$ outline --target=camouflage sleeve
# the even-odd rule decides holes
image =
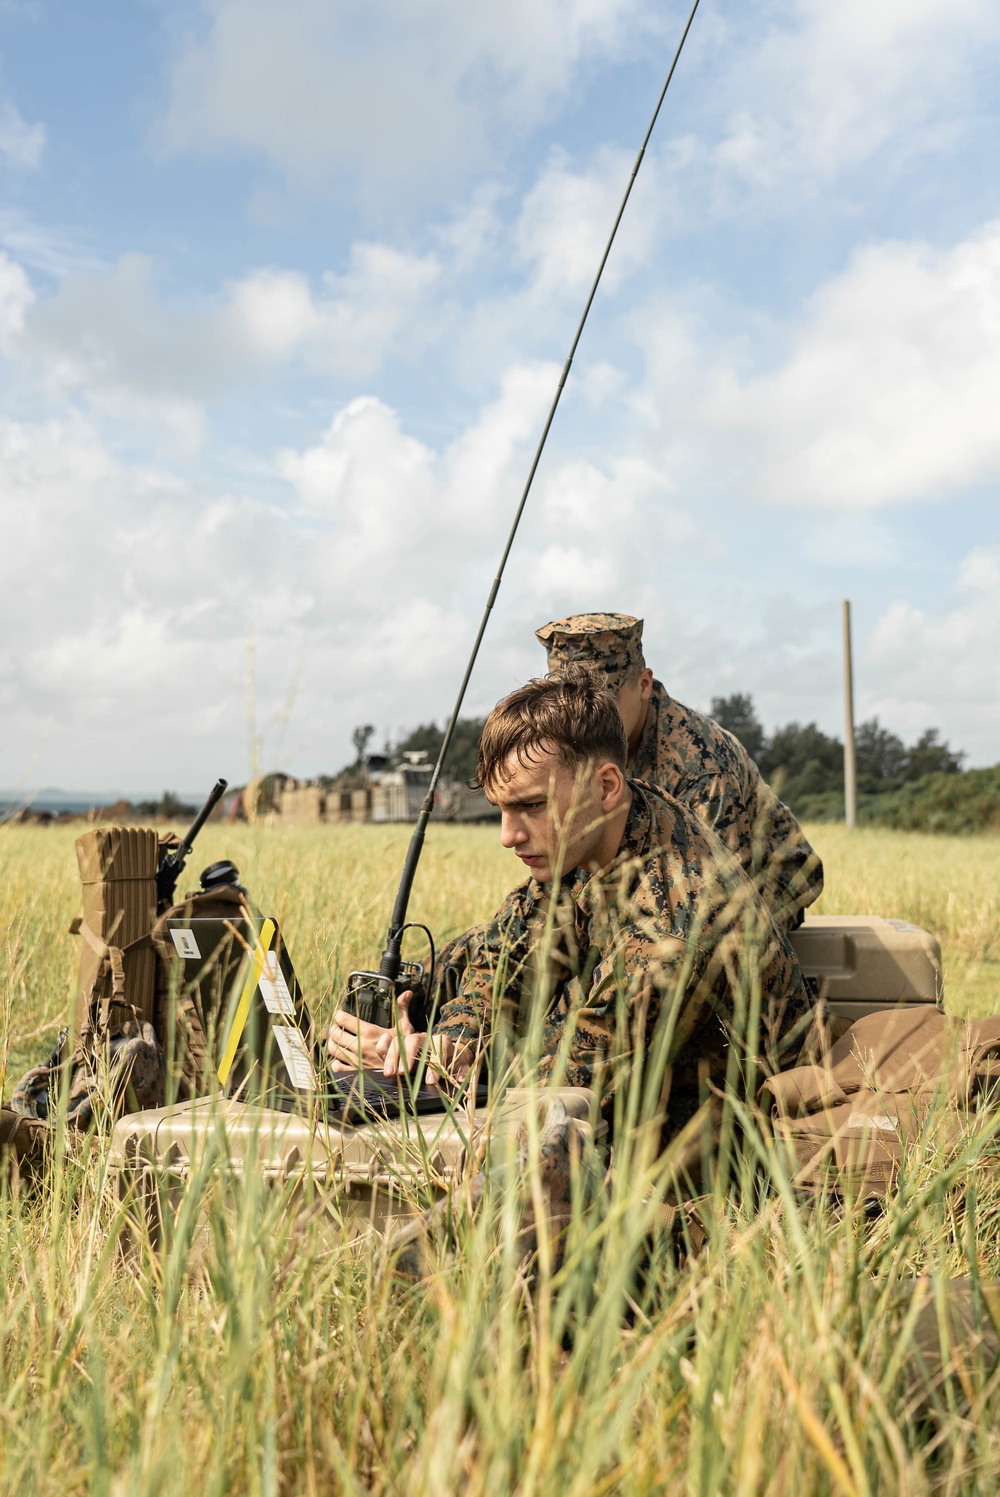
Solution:
[[[706,979],[709,947],[690,935],[695,897],[694,890],[668,891],[657,875],[647,875],[633,892],[627,919],[602,945],[586,983],[570,982],[563,1010],[547,1018],[542,1049],[542,1073],[551,1072],[565,1062],[565,1085],[601,1088],[608,1096],[631,1066],[634,1051],[648,1048],[661,1023],[666,1025],[664,1062],[671,1064],[714,1010],[713,996]]]
[[[642,1047],[660,1012],[661,990],[667,966],[678,966],[676,958],[666,964],[651,961],[651,952],[641,951],[629,941],[624,950],[596,967],[592,989],[585,996],[576,984],[571,984],[571,997],[564,1010],[548,1016],[543,1032],[540,1071],[545,1076],[559,1069],[565,1085],[595,1089],[599,1087],[606,1096],[612,1092],[630,1065],[634,1049]]]
[[[792,924],[800,911],[815,902],[823,891],[824,876],[822,862],[805,837],[793,813],[768,787],[764,787],[769,795],[767,839],[762,871],[762,894],[777,924],[784,928]]]
[[[676,797],[716,834],[747,873],[751,873],[753,860],[754,830],[747,805],[731,776],[720,774],[703,776],[684,785],[676,792]]]
[[[526,885],[511,891],[489,925],[471,930],[464,939],[463,967],[455,971],[449,993],[444,998],[434,1028],[434,1034],[456,1040],[488,1040],[493,1029],[498,1006],[506,1006],[516,1013],[519,980],[528,956],[529,935],[526,911]]]
[[[805,838],[794,815],[762,779],[748,804],[728,775],[703,776],[680,789],[677,798],[708,824],[753,880],[776,924],[785,929],[800,910],[815,901],[823,890],[823,870],[821,861]]]

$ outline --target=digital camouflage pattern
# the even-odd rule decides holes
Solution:
[[[810,1019],[811,1003],[788,938],[775,929],[747,877],[716,838],[687,809],[650,786],[630,780],[633,798],[620,851],[610,868],[594,876],[574,869],[554,891],[531,879],[511,892],[490,924],[464,936],[452,994],[445,997],[433,1030],[457,1041],[525,1040],[535,1017],[540,1076],[553,1075],[565,1060],[561,1084],[599,1089],[606,1100],[637,1054],[649,1056],[659,1036],[671,1071],[667,1126],[674,1131],[694,1114],[703,1082],[724,1086],[729,1055],[742,1066],[747,1059],[746,1018],[752,992],[760,995],[760,1034],[749,1045],[749,1059],[766,1074],[794,1063]]]
[[[548,623],[536,631],[536,638],[546,647],[549,675],[557,675],[569,665],[576,663],[587,665],[603,676],[605,688],[614,696],[618,693],[635,667],[643,665],[642,640],[643,621],[626,615],[607,613],[592,613],[572,616]]]
[[[822,863],[803,835],[793,813],[774,795],[740,741],[709,717],[672,699],[661,682],[654,681],[641,738],[630,754],[627,772],[683,802],[716,833],[755,883],[775,922],[788,929],[801,923],[801,912],[818,898],[823,888]],[[565,617],[538,630],[535,635],[546,648],[549,673],[555,675],[573,663],[588,664],[605,675],[609,692],[617,695],[636,666],[643,664],[643,620],[622,614],[592,613]]]
[[[776,796],[741,743],[711,718],[672,699],[661,682],[654,681],[643,732],[629,759],[628,773],[651,783],[683,803],[714,831],[754,882],[775,923],[791,929],[801,922],[801,911],[819,897],[823,887],[823,863],[806,840],[792,812]]]
[[[80,1042],[64,1066],[60,1058],[61,1045],[45,1063],[29,1070],[19,1081],[10,1098],[11,1111],[28,1119],[54,1121],[62,1085],[67,1087],[66,1118],[69,1126],[85,1131],[94,1121],[95,1107],[106,1107],[113,1115],[123,1111],[131,1112],[162,1106],[165,1100],[165,1058],[151,1023],[128,1019],[100,1044]],[[63,1073],[68,1066],[68,1081]]]
[[[0,1112],[0,1182],[8,1182],[16,1177],[25,1180],[37,1178],[43,1169],[50,1132],[46,1124],[26,1117],[8,1107],[1,1107]]]

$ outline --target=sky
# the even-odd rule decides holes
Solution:
[[[219,774],[240,783],[258,766],[310,777],[348,762],[354,726],[374,723],[378,741],[448,715],[563,358],[687,12],[666,0],[147,0],[0,0],[0,786],[205,791]],[[1000,7],[981,0],[702,0],[568,381],[466,700],[472,714],[545,667],[533,629],[567,613],[599,608],[643,616],[647,659],[673,694],[696,708],[733,691],[751,692],[765,726],[805,720],[842,734],[841,600],[853,601],[857,710],[910,740],[933,725],[975,765],[1000,761]]]

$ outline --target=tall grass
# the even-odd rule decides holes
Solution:
[[[622,1167],[580,1199],[564,1257],[544,1242],[530,1276],[518,1250],[518,1194],[538,1185],[537,1150],[522,1169],[500,1167],[478,1212],[464,1210],[469,1180],[456,1191],[450,1245],[439,1243],[427,1282],[401,1282],[371,1242],[355,1243],[337,1217],[295,1210],[291,1182],[266,1183],[253,1167],[233,1186],[206,1155],[177,1198],[163,1240],[154,1247],[137,1212],[129,1225],[108,1184],[109,1138],[57,1147],[45,1191],[6,1193],[0,1217],[0,1478],[4,1491],[32,1493],[346,1492],[591,1493],[981,1492],[995,1490],[1000,1462],[1000,1376],[978,1351],[934,1393],[911,1381],[916,1302],[908,1283],[924,1274],[932,1302],[951,1275],[991,1277],[1000,1247],[1000,1177],[989,1131],[969,1138],[959,1159],[944,1162],[929,1132],[881,1215],[799,1198],[755,1121],[746,1117],[728,1188],[709,1189],[696,1213],[705,1248],[686,1256],[682,1231],[662,1228],[657,1167],[644,1180]],[[232,855],[259,902],[279,915],[303,986],[323,1018],[346,971],[377,956],[407,831],[356,827],[283,832],[242,828],[205,833],[198,860]],[[829,868],[824,907],[898,914],[939,931],[949,977],[998,960],[989,912],[996,909],[1000,843],[822,829],[815,836]],[[71,834],[61,829],[0,829],[0,868],[5,896],[0,1013],[10,1014],[10,1074],[40,1055],[65,1011],[78,953],[64,930],[77,905]],[[434,830],[411,907],[443,937],[487,915],[515,877],[491,830]]]

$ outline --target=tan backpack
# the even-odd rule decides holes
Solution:
[[[78,1041],[93,1033],[108,1034],[127,1020],[152,1021],[157,958],[150,938],[157,912],[156,877],[161,849],[158,833],[149,827],[93,827],[76,840],[76,852],[82,882],[83,912],[69,928],[82,939],[80,970],[74,1029]]]
[[[61,1088],[67,1091],[67,1121],[83,1130],[91,1125],[97,1104],[114,1114],[161,1104],[165,1094],[163,1053],[153,1026],[157,960],[151,937],[157,906],[156,878],[162,846],[155,830],[136,827],[92,827],[76,840],[76,850],[82,885],[83,914],[71,923],[70,932],[81,936],[81,956],[73,1029],[63,1031],[51,1056],[41,1065],[33,1067],[20,1079],[8,1103],[12,1114],[44,1124],[52,1121]]]
[[[946,1152],[960,1147],[1000,1081],[1000,1016],[978,1021],[957,1019],[929,1006],[899,1009],[858,1019],[818,1063],[798,1067],[771,1078],[760,1091],[759,1100],[769,1114],[775,1141],[785,1146],[793,1163],[795,1184],[808,1190],[832,1188],[840,1195],[882,1197],[932,1121],[935,1144]]]
[[[223,885],[209,890],[190,893],[181,902],[164,912],[157,920],[150,937],[157,959],[156,981],[153,1010],[153,1025],[158,1039],[170,1062],[171,1078],[170,1095],[185,1100],[219,1089],[211,1047],[224,1015],[204,1008],[205,996],[199,988],[191,994],[178,984],[181,971],[168,927],[170,919],[214,918],[236,922],[253,917],[254,912],[245,892],[240,887]]]

